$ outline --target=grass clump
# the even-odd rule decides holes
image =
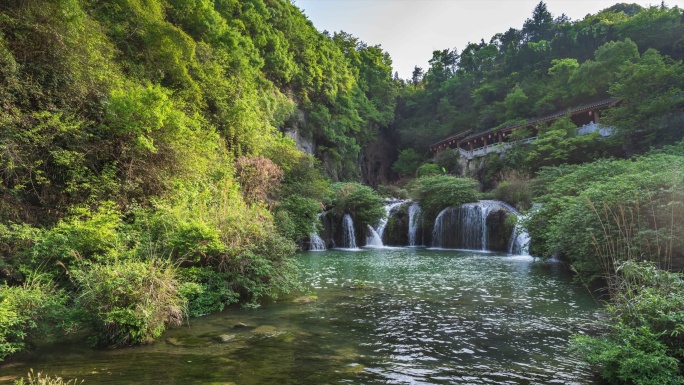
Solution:
[[[83,383],[83,380],[79,381],[76,379],[64,380],[62,377],[56,376],[45,375],[39,372],[35,374],[32,368],[28,373],[26,378],[22,378],[14,382],[14,385],[79,385]]]

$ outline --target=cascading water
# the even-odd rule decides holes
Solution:
[[[324,251],[326,250],[326,246],[324,240],[315,232],[311,233],[310,234],[310,246],[309,251]]]
[[[484,200],[474,203],[470,203],[464,204],[456,208],[448,208],[443,210],[436,219],[433,231],[432,247],[445,248],[458,248],[476,250],[487,250],[488,242],[488,237],[487,218],[491,212],[497,209],[509,210],[506,206],[497,201]]]
[[[513,230],[509,244],[509,253],[519,255],[529,255],[529,244],[531,239],[529,235],[526,230],[522,227],[521,222],[527,219],[530,216],[526,214],[524,215],[518,215],[516,223]]]
[[[377,227],[375,229],[368,225],[368,231],[369,233],[367,239],[366,246],[375,247],[383,247],[384,245],[382,240],[383,238],[384,231],[391,216],[393,211],[405,203],[407,201],[392,201],[384,206],[386,214],[387,215],[380,220]]]
[[[383,247],[383,244],[381,236],[374,228],[369,225],[367,226],[369,235],[367,237],[366,246],[369,247]]]
[[[351,249],[357,249],[355,234],[354,225],[353,220],[350,214],[345,214],[342,221],[342,242],[343,240],[342,248]]]
[[[409,219],[408,240],[409,246],[416,246],[416,235],[418,227],[419,221],[422,220],[422,211],[418,203],[414,203],[408,208]]]
[[[309,234],[310,244],[309,251],[325,251],[327,248],[324,240],[320,236],[317,231],[317,222],[314,222],[312,225],[313,231]],[[321,220],[323,213],[319,213],[317,217],[317,221]]]

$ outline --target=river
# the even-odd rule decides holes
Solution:
[[[43,348],[31,359],[11,361],[0,367],[0,383],[9,383],[32,368],[36,371],[85,380],[84,384],[336,384],[592,384],[592,378],[587,369],[567,351],[569,338],[573,333],[584,332],[596,317],[598,306],[586,290],[576,284],[561,264],[536,262],[531,257],[479,252],[415,248],[355,250],[299,253],[303,283],[310,297],[285,299],[253,309],[230,308],[221,313],[193,319],[185,326],[169,330],[153,345],[112,350],[92,350],[81,345],[62,345]]]

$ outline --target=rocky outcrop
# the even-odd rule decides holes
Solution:
[[[379,133],[375,140],[364,147],[361,151],[358,162],[358,166],[362,183],[374,187],[383,184],[388,184],[391,180],[396,179],[396,175],[391,169],[392,164],[396,161],[398,154],[397,146],[383,133]]]
[[[505,210],[501,209],[492,212],[488,215],[486,220],[487,232],[487,250],[493,251],[508,252],[510,238],[513,231],[513,227],[507,223],[507,217],[512,214]]]

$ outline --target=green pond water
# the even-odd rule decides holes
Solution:
[[[146,346],[113,350],[92,350],[81,345],[61,345],[42,349],[33,358],[13,361],[0,366],[0,383],[9,383],[29,370],[85,380],[84,384],[499,384],[592,384],[592,379],[586,368],[567,351],[569,336],[589,329],[589,321],[595,319],[598,307],[586,290],[574,283],[561,264],[536,262],[530,257],[488,253],[407,248],[314,252],[299,254],[303,282],[315,300],[289,298],[254,309],[230,308],[221,313],[189,320],[189,325],[167,331],[156,343]]]

